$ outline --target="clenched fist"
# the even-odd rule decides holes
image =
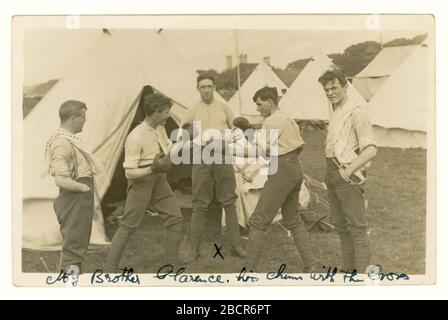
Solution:
[[[156,155],[152,164],[151,169],[153,173],[167,173],[170,169],[171,165],[171,161],[169,155],[166,155],[162,152]]]

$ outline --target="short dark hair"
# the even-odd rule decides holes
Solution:
[[[322,86],[326,85],[327,83],[331,81],[338,80],[338,81],[343,88],[347,85],[347,80],[345,75],[342,70],[336,69],[334,70],[328,70],[323,74],[319,77],[318,81],[320,82]]]
[[[253,97],[253,101],[256,102],[257,98],[259,98],[264,101],[271,100],[272,100],[275,105],[279,104],[278,103],[278,94],[277,89],[278,88],[265,86],[257,91]]]
[[[205,80],[207,79],[212,81],[213,83],[214,84],[215,84],[215,80],[214,76],[208,73],[206,73],[199,75],[197,78],[197,86],[198,86],[200,81]]]
[[[60,121],[64,122],[70,119],[71,117],[80,115],[82,110],[87,110],[87,107],[85,103],[77,100],[69,100],[62,103],[59,109],[59,113]]]
[[[172,104],[171,100],[164,96],[164,95],[157,93],[154,92],[145,96],[143,101],[143,105],[142,105],[144,113],[146,116],[150,116],[156,111],[161,111],[165,109],[170,108]]]

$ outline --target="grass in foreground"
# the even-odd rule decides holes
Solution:
[[[386,148],[380,148],[369,172],[369,180],[366,185],[366,197],[369,203],[368,218],[372,230],[371,237],[372,241],[373,263],[382,265],[385,272],[403,272],[409,274],[425,274],[426,222],[426,150],[416,149],[405,150]],[[160,220],[156,217],[147,216],[132,237],[123,256],[122,265],[132,266],[137,273],[154,273],[158,268],[158,263],[163,260],[163,230]],[[265,243],[265,249],[260,264],[260,271],[276,271],[281,263],[287,263],[287,272],[299,272],[303,270],[299,256],[291,240],[279,225],[273,225],[269,236]],[[203,257],[187,267],[187,271],[195,273],[234,273],[240,271],[244,260],[227,255],[225,243],[222,250],[225,259],[213,258],[215,251],[212,243],[222,241],[218,238],[211,242],[203,242]],[[315,131],[305,131],[303,136],[307,146],[301,157],[304,171],[320,181],[324,181],[325,165],[323,154],[323,136]],[[336,233],[311,232],[311,237],[317,254],[324,265],[329,266],[340,265],[339,241]],[[23,250],[22,265],[24,272],[47,272],[40,259],[44,259],[51,271],[55,271],[60,257],[60,252],[47,252]],[[92,272],[104,265],[107,249],[89,252],[84,268],[84,272]],[[117,226],[113,224],[106,224],[106,232],[109,238],[112,238]],[[312,210],[328,215],[328,210],[317,204]],[[325,191],[319,194],[326,198]],[[185,217],[188,223],[188,213]]]

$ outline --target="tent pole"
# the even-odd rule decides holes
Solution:
[[[240,116],[241,114],[241,103],[242,105],[240,86],[240,69],[239,52],[238,35],[238,31],[236,30],[234,31],[235,37],[235,44],[236,60],[237,80],[238,100],[239,101],[238,106],[238,112]]]

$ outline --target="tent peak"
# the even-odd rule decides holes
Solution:
[[[111,35],[110,31],[106,28],[102,28],[102,33],[108,36],[112,36]]]

